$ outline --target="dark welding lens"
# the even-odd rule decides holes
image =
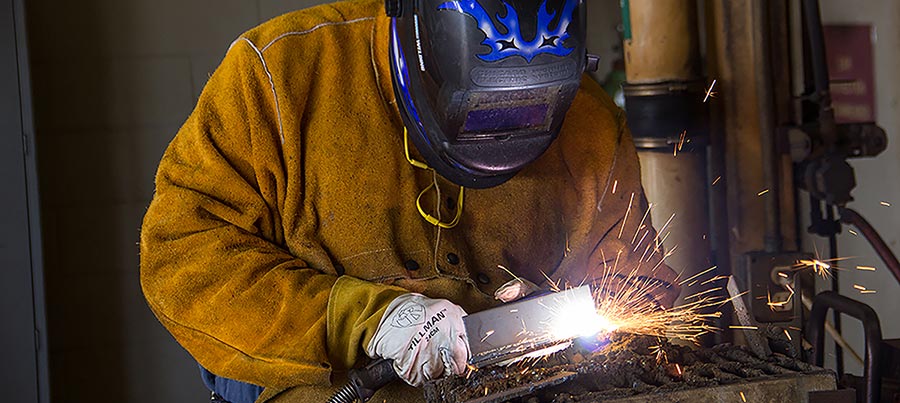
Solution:
[[[549,105],[545,104],[505,108],[477,110],[468,112],[463,133],[465,134],[474,135],[481,133],[489,134],[515,130],[536,128],[544,126],[547,119],[547,113],[549,110]]]

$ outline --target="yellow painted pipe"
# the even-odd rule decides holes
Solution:
[[[623,2],[623,6],[630,8],[625,14],[631,20],[623,22],[630,28],[631,36],[625,38],[624,49],[627,83],[632,84],[642,84],[672,81],[691,81],[700,77],[700,60],[696,0],[629,0]]]

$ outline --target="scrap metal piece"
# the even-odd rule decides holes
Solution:
[[[747,309],[734,277],[732,276],[728,281],[727,286],[727,290],[730,295],[735,314],[742,327],[749,347],[754,354],[761,358],[769,357],[772,354],[766,338],[760,331]]]
[[[466,316],[463,319],[469,340],[469,345],[472,356],[468,363],[477,368],[481,368],[506,361],[570,341],[573,337],[560,337],[554,333],[554,320],[562,310],[585,304],[593,306],[594,300],[589,286],[580,287],[508,304]]]

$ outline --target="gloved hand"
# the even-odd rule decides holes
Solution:
[[[366,352],[370,357],[392,359],[394,363],[394,369],[403,380],[412,386],[419,387],[426,381],[443,376],[463,374],[470,354],[465,328],[461,318],[467,314],[462,308],[446,300],[431,299],[419,294],[410,293],[401,295],[392,301],[382,318],[377,330],[367,347]]]

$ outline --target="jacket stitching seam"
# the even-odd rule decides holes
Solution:
[[[364,21],[371,21],[375,19],[375,17],[365,17],[346,21],[336,22],[329,22],[316,25],[309,29],[302,31],[294,31],[283,33],[273,39],[267,44],[258,51],[260,52],[264,52],[276,42],[288,36],[293,36],[306,35],[324,27],[346,25]]]
[[[249,39],[245,37],[242,37],[234,42],[242,41],[246,42],[257,54],[261,62],[263,68],[268,78],[275,104],[276,114],[278,119],[279,131],[279,135],[282,145],[284,144],[285,140],[284,135],[282,118],[278,96],[273,77],[266,63],[261,50]]]

